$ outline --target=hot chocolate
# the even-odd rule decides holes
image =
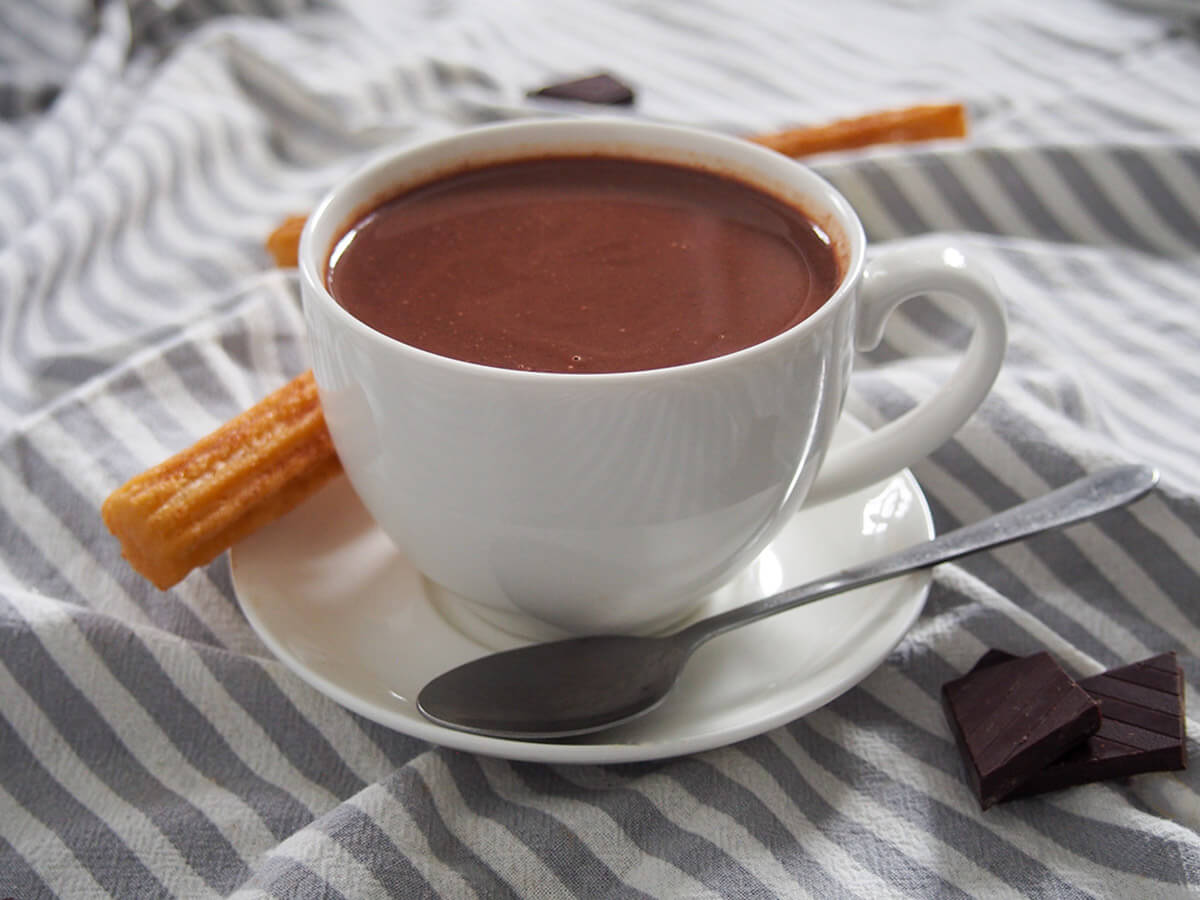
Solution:
[[[762,342],[807,318],[832,295],[842,275],[828,236],[799,209],[745,182],[698,168],[610,156],[572,156],[525,159],[458,171],[412,188],[378,205],[350,225],[329,256],[325,282],[338,303],[366,324],[403,342],[448,357],[502,368],[581,373],[631,371],[675,366],[719,356]]]

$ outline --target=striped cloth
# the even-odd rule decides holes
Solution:
[[[807,5],[774,0],[522,0],[496,5],[483,0],[6,0],[0,7],[0,897],[443,896],[1182,897],[1200,890],[1200,774],[1149,775],[978,810],[939,707],[939,688],[994,645],[1019,653],[1047,649],[1080,676],[1174,649],[1193,696],[1200,677],[1200,59],[1200,6],[1193,2],[852,0]],[[163,594],[131,574],[97,515],[103,497],[126,479],[204,434],[308,365],[294,275],[272,270],[262,239],[285,214],[307,210],[330,183],[381,143],[415,141],[503,117],[559,113],[523,100],[527,88],[601,68],[615,72],[639,89],[635,115],[746,134],[945,97],[969,102],[974,132],[966,143],[846,153],[814,162],[855,203],[880,247],[952,236],[991,264],[1010,304],[1012,348],[991,399],[957,437],[914,469],[942,530],[970,521],[1117,460],[1160,466],[1163,483],[1146,501],[1087,524],[938,569],[924,614],[870,678],[821,710],[741,744],[688,757],[608,767],[513,763],[434,747],[346,712],[270,657],[239,611],[224,558]],[[894,418],[939,383],[965,333],[954,309],[926,299],[906,306],[854,382],[853,412],[871,425]]]

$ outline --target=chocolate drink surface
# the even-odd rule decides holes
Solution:
[[[352,224],[330,254],[325,283],[338,303],[362,322],[405,343],[448,357],[500,368],[579,373],[637,371],[692,363],[752,346],[786,330],[815,312],[834,292],[842,275],[829,237],[799,209],[738,179],[684,166],[606,156],[530,158],[458,172],[418,186],[382,203]]]

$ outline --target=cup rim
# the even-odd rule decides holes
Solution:
[[[807,165],[747,140],[700,128],[609,117],[504,122],[474,127],[438,139],[384,148],[328,189],[306,220],[299,242],[298,262],[303,304],[320,303],[336,320],[370,342],[445,370],[501,379],[584,382],[654,380],[741,364],[815,330],[850,297],[865,265],[866,237],[859,217],[840,191]],[[351,314],[330,294],[322,274],[333,245],[316,246],[316,233],[326,225],[324,221],[351,194],[350,208],[362,211],[387,193],[365,189],[378,174],[424,154],[445,159],[442,170],[453,171],[467,161],[461,149],[502,135],[515,139],[516,152],[481,158],[479,165],[552,153],[553,148],[536,144],[538,138],[577,134],[575,152],[605,144],[621,146],[611,153],[636,157],[639,146],[643,157],[687,164],[679,147],[690,146],[693,165],[739,159],[736,174],[763,190],[778,194],[780,184],[802,184],[807,195],[819,194],[822,207],[818,211],[800,207],[811,219],[826,213],[836,222],[846,246],[846,263],[836,290],[815,312],[790,327],[755,344],[721,355],[687,363],[649,369],[609,372],[560,372],[504,368],[444,356],[384,334]],[[436,172],[412,180],[416,184],[438,176]],[[516,145],[520,138],[529,139],[527,145]],[[345,225],[346,221],[334,223],[335,230]]]

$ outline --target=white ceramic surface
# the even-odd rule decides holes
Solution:
[[[494,125],[382,157],[335,188],[309,219],[299,247],[302,290],[322,405],[345,471],[374,518],[419,569],[498,623],[531,625],[530,635],[650,630],[691,613],[698,599],[757,557],[810,494],[846,394],[855,351],[876,344],[892,308],[915,294],[933,291],[955,294],[974,312],[978,327],[959,367],[940,392],[903,418],[828,459],[810,498],[839,496],[908,466],[951,437],[983,399],[1000,367],[1006,338],[1003,308],[986,275],[954,248],[934,247],[888,254],[866,265],[864,233],[853,211],[834,189],[805,166],[748,142],[696,130],[629,121],[578,120]],[[634,373],[552,374],[490,368],[436,356],[383,336],[347,314],[324,289],[322,273],[330,247],[357,215],[388,192],[464,165],[526,156],[583,152],[617,153],[710,167],[751,181],[802,206],[831,236],[842,257],[843,282],[833,298],[804,322],[750,349],[690,365]]]
[[[866,677],[901,639],[922,610],[929,583],[929,573],[919,573],[864,588],[759,622],[715,639],[697,651],[667,702],[639,721],[573,742],[521,742],[476,736],[443,728],[424,719],[414,706],[417,693],[432,676],[490,651],[518,645],[521,641],[475,622],[473,639],[448,623],[432,604],[427,582],[376,526],[345,480],[340,478],[309,502],[232,549],[234,586],[245,615],[270,650],[306,682],[344,706],[387,727],[449,747],[505,758],[558,763],[614,763],[670,757],[722,746],[763,732],[821,707]],[[853,495],[799,511],[751,565],[703,603],[702,613],[712,613],[934,536],[929,511],[915,479],[905,472]],[[865,430],[844,420],[838,438]]]

